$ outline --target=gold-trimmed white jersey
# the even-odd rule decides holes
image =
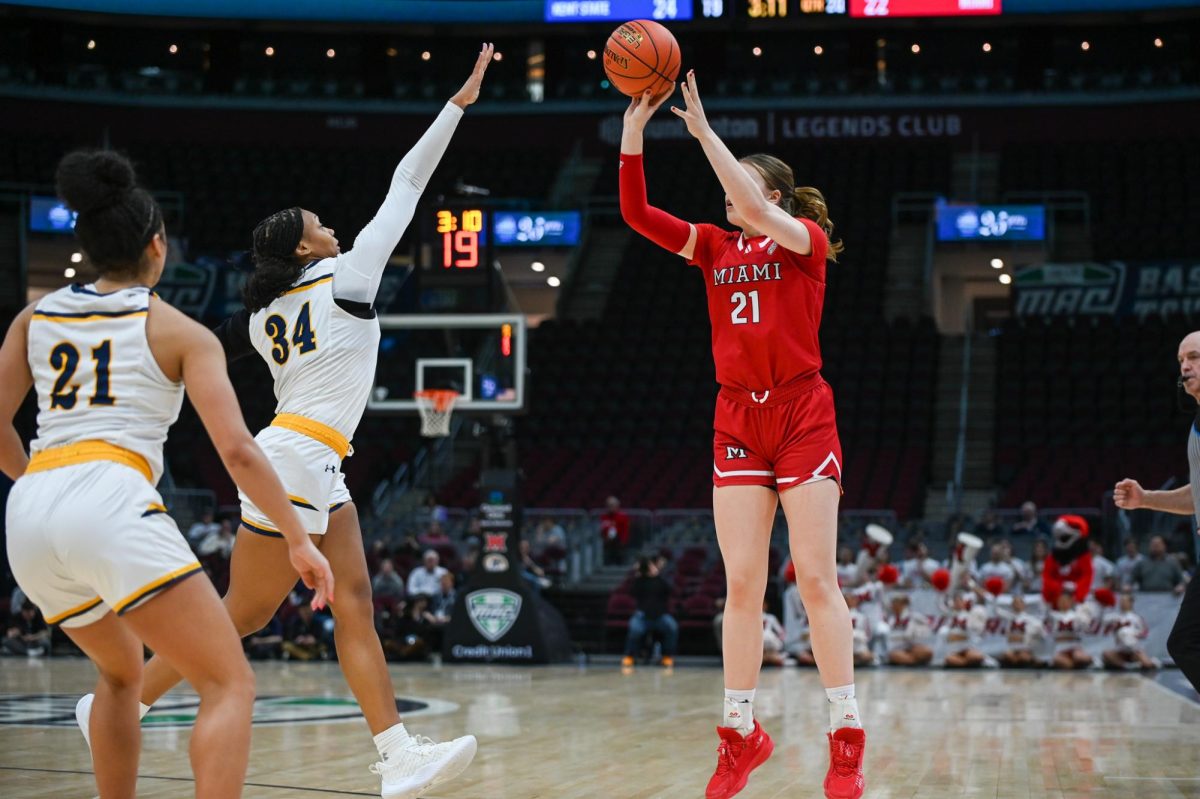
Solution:
[[[294,414],[332,428],[348,440],[352,438],[365,410],[374,382],[378,348],[381,336],[378,319],[355,316],[336,304],[333,292],[335,259],[325,259],[308,265],[293,287],[265,307],[249,315],[250,343],[271,369],[277,401],[276,414]]]
[[[163,471],[162,449],[169,428],[178,416],[183,398],[183,385],[168,379],[155,360],[146,335],[151,293],[148,287],[135,286],[108,293],[97,292],[94,285],[73,284],[43,297],[37,304],[28,328],[27,355],[38,399],[38,433],[30,448],[33,453],[84,441],[103,441],[144,456],[150,467],[152,482],[157,483]]]

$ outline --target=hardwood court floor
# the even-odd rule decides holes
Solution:
[[[1136,675],[862,670],[857,686],[868,729],[868,797],[958,797],[1031,798],[1134,797],[1141,799],[1200,797],[1200,707]],[[429,799],[688,799],[701,796],[715,762],[715,725],[720,705],[721,675],[714,667],[679,667],[671,674],[646,666],[625,677],[614,665],[582,667],[453,667],[405,666],[392,668],[398,698],[435,701],[429,711],[409,716],[410,729],[442,740],[469,730],[480,738],[480,753],[464,776],[429,793]],[[246,799],[379,796],[366,766],[377,759],[364,722],[338,700],[349,696],[335,664],[259,664],[256,669],[262,699],[255,713],[275,722],[255,726]],[[85,660],[0,660],[0,798],[65,799],[95,796],[89,756],[73,723],[74,697],[92,683],[92,668]],[[766,671],[759,690],[757,714],[776,741],[776,755],[757,771],[739,798],[818,797],[826,763],[824,698],[814,671]],[[146,731],[138,796],[148,799],[191,796],[186,727]],[[38,716],[67,726],[25,726]],[[193,698],[184,692],[167,698],[185,708]],[[341,720],[303,721],[315,715],[350,716]]]

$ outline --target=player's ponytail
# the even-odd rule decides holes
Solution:
[[[829,240],[827,259],[836,262],[838,254],[844,251],[844,242],[832,240],[834,224],[830,219],[825,199],[818,189],[810,187],[796,187],[792,168],[780,159],[767,154],[754,154],[742,158],[741,162],[750,164],[762,177],[769,190],[778,190],[781,194],[780,207],[791,215],[811,219],[825,232]]]
[[[277,212],[261,221],[254,229],[252,255],[255,268],[243,287],[243,299],[248,310],[252,313],[268,305],[293,286],[303,272],[304,266],[297,259],[294,253],[303,236],[304,224],[301,209],[294,207]]]
[[[792,193],[790,214],[810,219],[817,223],[826,234],[829,240],[827,259],[836,262],[838,254],[844,251],[844,243],[840,240],[834,241],[833,236],[834,224],[829,217],[827,205],[822,193],[818,189],[811,187],[795,187]]]
[[[69,207],[76,212],[75,233],[90,263],[102,277],[135,278],[140,271],[146,248],[155,236],[163,232],[163,216],[158,204],[146,190],[138,186],[134,168],[127,158],[110,150],[76,150],[63,157],[56,170],[56,191]]]

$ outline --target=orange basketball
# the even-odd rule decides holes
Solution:
[[[606,74],[613,85],[626,96],[637,97],[648,89],[656,97],[668,90],[680,71],[681,56],[679,47],[672,33],[659,23],[649,20],[635,20],[621,24],[610,36],[604,49],[603,63]]]

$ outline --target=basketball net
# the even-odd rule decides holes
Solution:
[[[458,392],[451,390],[424,390],[413,393],[421,419],[421,435],[425,437],[446,437],[450,435],[450,423],[454,405],[459,396]]]

